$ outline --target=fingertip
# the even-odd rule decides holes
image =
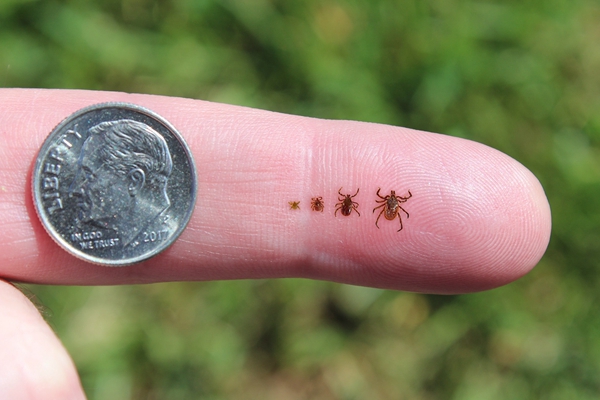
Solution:
[[[551,223],[550,207],[541,183],[529,169],[511,157],[497,150],[475,142],[464,141],[463,145],[468,150],[461,159],[455,159],[455,169],[449,173],[452,177],[445,188],[445,203],[447,211],[445,232],[450,239],[446,255],[453,254],[457,257],[448,256],[444,265],[448,270],[439,292],[462,293],[488,290],[508,284],[527,274],[537,265],[547,248],[550,239]],[[431,225],[439,227],[439,221]]]
[[[511,212],[511,208],[514,208],[514,217],[511,224],[504,229],[513,231],[514,237],[513,243],[506,243],[506,259],[501,259],[496,262],[499,280],[496,286],[500,286],[513,281],[529,273],[540,261],[547,249],[550,239],[552,222],[550,205],[541,183],[531,171],[514,159],[507,156],[514,165],[514,177],[516,192],[514,201],[507,208],[507,212]]]
[[[536,265],[545,252],[550,236],[550,209],[541,184],[530,171],[508,155],[480,143],[442,135],[403,129],[391,133],[389,128],[383,128],[381,136],[375,133],[371,153],[380,155],[363,175],[363,180],[371,184],[362,193],[361,205],[380,206],[376,192],[380,190],[382,195],[390,195],[392,190],[403,196],[412,195],[402,206],[411,217],[403,214],[403,229],[398,231],[399,219],[388,221],[381,218],[377,227],[375,214],[360,220],[359,226],[350,233],[345,232],[340,237],[346,244],[343,250],[332,246],[337,262],[345,264],[343,282],[392,289],[431,293],[450,294],[476,292],[499,287],[522,277]],[[337,268],[332,271],[320,269],[316,272],[317,276],[336,281]],[[379,127],[370,127],[372,132]]]

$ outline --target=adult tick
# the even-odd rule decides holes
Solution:
[[[392,190],[390,195],[384,196],[386,197],[380,195],[380,187],[376,194],[382,200],[376,200],[377,203],[383,203],[373,209],[373,214],[377,209],[381,208],[381,212],[379,214],[377,218],[376,223],[377,228],[379,228],[378,221],[383,213],[385,219],[390,220],[394,220],[397,216],[400,224],[400,228],[397,232],[401,231],[403,229],[403,225],[401,216],[400,211],[403,211],[408,219],[409,213],[405,209],[400,206],[400,204],[405,202],[412,197],[410,190],[408,192],[408,196],[404,197],[396,195],[394,190]]]
[[[342,188],[340,188],[338,192],[339,196],[338,201],[340,202],[336,204],[336,209],[334,215],[335,217],[338,210],[341,210],[341,214],[345,216],[349,216],[353,210],[360,216],[360,214],[357,209],[359,205],[358,203],[351,200],[359,193],[359,188],[354,195],[345,195],[341,193]]]

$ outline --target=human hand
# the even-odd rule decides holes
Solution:
[[[516,161],[486,146],[466,140],[390,126],[344,121],[326,121],[191,100],[104,92],[27,90],[1,90],[0,202],[5,235],[1,249],[0,278],[44,284],[129,284],[165,281],[295,277],[318,279],[383,288],[436,293],[461,293],[490,289],[510,282],[528,272],[537,263],[547,246],[550,230],[550,210],[542,189],[535,177]],[[142,105],[167,119],[183,134],[193,153],[198,171],[198,201],[188,228],[168,250],[145,262],[123,268],[110,268],[84,263],[59,248],[45,232],[36,216],[31,198],[31,170],[38,150],[52,128],[71,113],[86,106],[107,101],[122,101]],[[56,338],[31,305],[10,284],[1,284],[0,301],[8,311],[0,316],[0,334],[3,342],[0,394],[5,387],[46,398],[76,398],[83,396],[73,366]],[[393,190],[402,197],[409,189],[413,196],[402,206],[411,214],[398,233],[398,222],[380,219],[376,228],[377,189],[386,194]],[[333,216],[340,186],[350,195],[361,189],[355,200],[362,215]],[[326,206],[324,213],[310,211],[310,198],[322,196]],[[291,210],[288,202],[300,201],[300,210]]]

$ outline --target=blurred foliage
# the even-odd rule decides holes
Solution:
[[[188,283],[117,287],[31,287],[48,309],[49,320],[73,356],[90,399],[457,399],[596,399],[600,390],[600,229],[600,4],[593,0],[464,1],[358,0],[293,1],[283,0],[148,0],[66,1],[5,0],[0,3],[0,86],[101,89],[190,97],[317,117],[361,120],[401,125],[469,138],[497,148],[520,160],[541,179],[553,208],[554,228],[550,248],[539,266],[521,281],[490,292],[463,296],[428,296],[301,280]]]

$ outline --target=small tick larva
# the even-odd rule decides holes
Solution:
[[[341,193],[342,188],[340,188],[338,192],[339,196],[338,201],[341,201],[336,204],[336,209],[333,216],[336,216],[338,210],[341,210],[341,214],[345,216],[349,216],[352,212],[352,210],[356,211],[359,217],[360,215],[357,209],[359,205],[358,203],[351,200],[359,193],[359,188],[354,195],[345,195]]]
[[[292,210],[300,209],[300,205],[299,207],[300,201],[289,201],[288,203],[290,207],[291,211]]]
[[[313,197],[311,200],[311,208],[313,211],[322,212],[323,212],[324,208],[324,203],[322,197]]]
[[[405,202],[412,197],[410,190],[408,192],[408,196],[404,197],[396,195],[394,190],[392,190],[390,195],[384,196],[386,197],[380,195],[380,187],[376,194],[382,200],[376,200],[376,202],[381,204],[373,209],[373,213],[380,208],[382,209],[378,216],[375,224],[379,229],[378,221],[383,213],[385,219],[390,220],[394,220],[397,216],[400,224],[400,228],[397,232],[401,231],[403,229],[403,225],[401,216],[400,211],[403,211],[408,219],[409,213],[405,209],[400,206],[400,204]]]

